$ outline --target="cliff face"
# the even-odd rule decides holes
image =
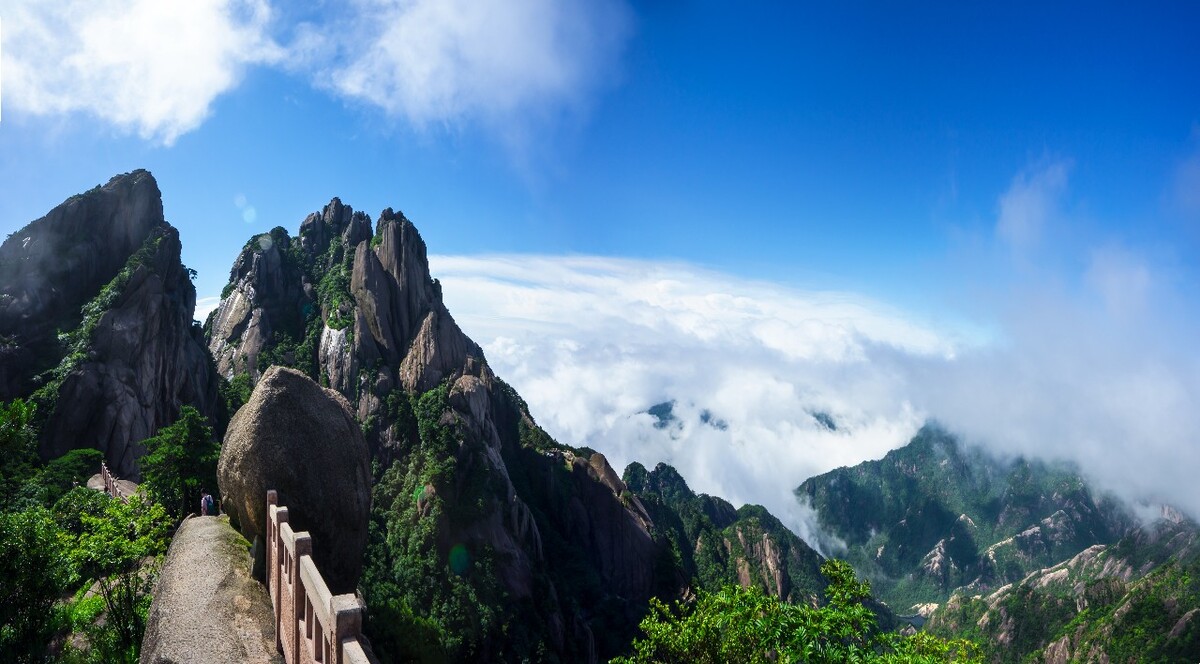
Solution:
[[[481,349],[462,332],[444,306],[439,285],[429,275],[425,244],[410,221],[388,209],[383,211],[373,235],[369,218],[334,199],[322,212],[309,215],[301,225],[299,237],[294,239],[282,227],[250,240],[235,261],[226,293],[208,323],[209,346],[220,373],[229,379],[243,372],[255,379],[271,363],[294,364],[345,395],[356,407],[358,416],[364,421],[380,414],[384,400],[393,389],[424,392],[446,379],[468,374],[486,381],[489,375]],[[386,448],[396,442],[387,427],[381,427],[371,441]]]
[[[107,185],[72,198],[11,236],[0,249],[0,384],[4,398],[33,397],[41,417],[40,451],[48,459],[75,448],[92,447],[103,451],[110,466],[120,475],[137,478],[138,443],[174,421],[182,404],[192,404],[211,418],[218,413],[218,385],[198,327],[192,323],[196,295],[187,269],[181,264],[178,232],[163,219],[161,196],[154,178],[144,170],[113,178]]]
[[[74,328],[80,319],[80,308],[117,274],[154,228],[164,223],[160,194],[152,176],[143,170],[112,179],[106,186],[72,197],[46,215],[8,237],[0,248],[0,400],[9,400],[33,392],[35,375],[56,365],[61,354],[56,332]]]

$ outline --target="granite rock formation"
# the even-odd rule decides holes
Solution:
[[[414,225],[402,214],[385,208],[372,231],[371,219],[334,199],[321,212],[308,215],[295,238],[281,227],[250,239],[236,259],[221,303],[204,325],[209,347],[223,377],[266,381],[274,364],[293,367],[342,395],[352,406],[371,452],[375,484],[364,586],[369,613],[404,607],[440,626],[449,659],[460,661],[540,660],[597,661],[625,651],[651,596],[680,597],[695,583],[712,588],[739,581],[738,564],[770,591],[808,602],[821,586],[815,564],[820,557],[792,535],[785,542],[781,533],[764,534],[756,515],[739,522],[746,555],[721,555],[699,580],[694,566],[680,569],[672,553],[678,545],[656,518],[679,518],[668,507],[653,515],[601,454],[553,441],[533,420],[524,401],[492,372],[480,347],[464,334],[444,305],[440,284],[430,276],[425,244]],[[406,640],[371,633],[375,650],[397,659],[418,658]],[[300,515],[306,511],[281,490],[280,500]],[[769,528],[786,529],[770,516]],[[239,428],[243,408],[229,431]]]
[[[234,515],[247,539],[263,541],[266,530],[265,496],[270,488],[278,491],[281,504],[288,505],[293,529],[310,532],[314,539],[313,557],[333,593],[354,592],[361,572],[363,552],[366,546],[371,484],[368,452],[360,430],[345,399],[338,392],[322,388],[296,370],[273,366],[261,377],[249,401],[235,415],[227,431],[218,464],[218,479],[225,509]]]
[[[69,199],[45,216],[18,231],[0,245],[0,398],[33,397],[41,416],[40,452],[49,459],[79,447],[99,448],[116,474],[137,478],[137,459],[143,452],[138,443],[174,421],[182,405],[191,404],[215,421],[219,412],[218,379],[205,348],[200,328],[192,322],[196,297],[189,270],[181,264],[178,232],[164,220],[161,196],[154,178],[144,170],[115,177],[105,185]]]

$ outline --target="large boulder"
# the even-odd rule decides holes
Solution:
[[[250,663],[281,662],[275,646],[273,609],[266,588],[251,577],[251,561],[246,541],[231,528],[226,517],[197,517],[185,520],[176,533],[159,576],[149,614],[140,660],[142,664],[243,662]]]
[[[296,531],[308,531],[313,537],[314,559],[332,593],[355,592],[361,571],[363,553],[366,547],[370,499],[369,453],[361,431],[346,400],[334,390],[324,389],[299,371],[273,365],[262,375],[248,403],[235,414],[227,430],[218,466],[218,480],[226,510],[234,515],[247,538],[262,543],[266,530],[266,492],[270,489],[278,490],[280,504],[289,507],[289,520]]]

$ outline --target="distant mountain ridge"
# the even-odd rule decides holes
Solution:
[[[1076,470],[1068,466],[1021,459],[1001,461],[976,448],[965,448],[956,437],[935,425],[927,425],[905,446],[888,453],[883,459],[840,469],[807,480],[796,489],[796,496],[816,509],[821,527],[847,544],[846,558],[873,583],[877,593],[901,612],[916,604],[944,601],[955,588],[967,586],[986,591],[1023,578],[1029,572],[1068,558],[1093,545],[1114,543],[1135,525],[1131,513],[1112,496],[1096,495]]]
[[[796,489],[796,496],[816,509],[820,526],[846,543],[845,557],[873,584],[873,590],[899,613],[913,613],[936,636],[969,638],[983,645],[989,662],[1196,661],[1200,654],[1200,530],[1195,522],[1165,506],[1159,519],[1142,524],[1123,503],[1110,496],[1096,494],[1072,466],[1019,459],[999,460],[978,449],[964,447],[956,437],[932,424],[923,428],[908,445],[888,453],[885,457],[809,479]]]

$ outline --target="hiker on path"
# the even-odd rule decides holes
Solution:
[[[200,512],[201,516],[216,516],[217,514],[213,497],[204,489],[202,487],[201,492],[200,506],[201,504]]]

